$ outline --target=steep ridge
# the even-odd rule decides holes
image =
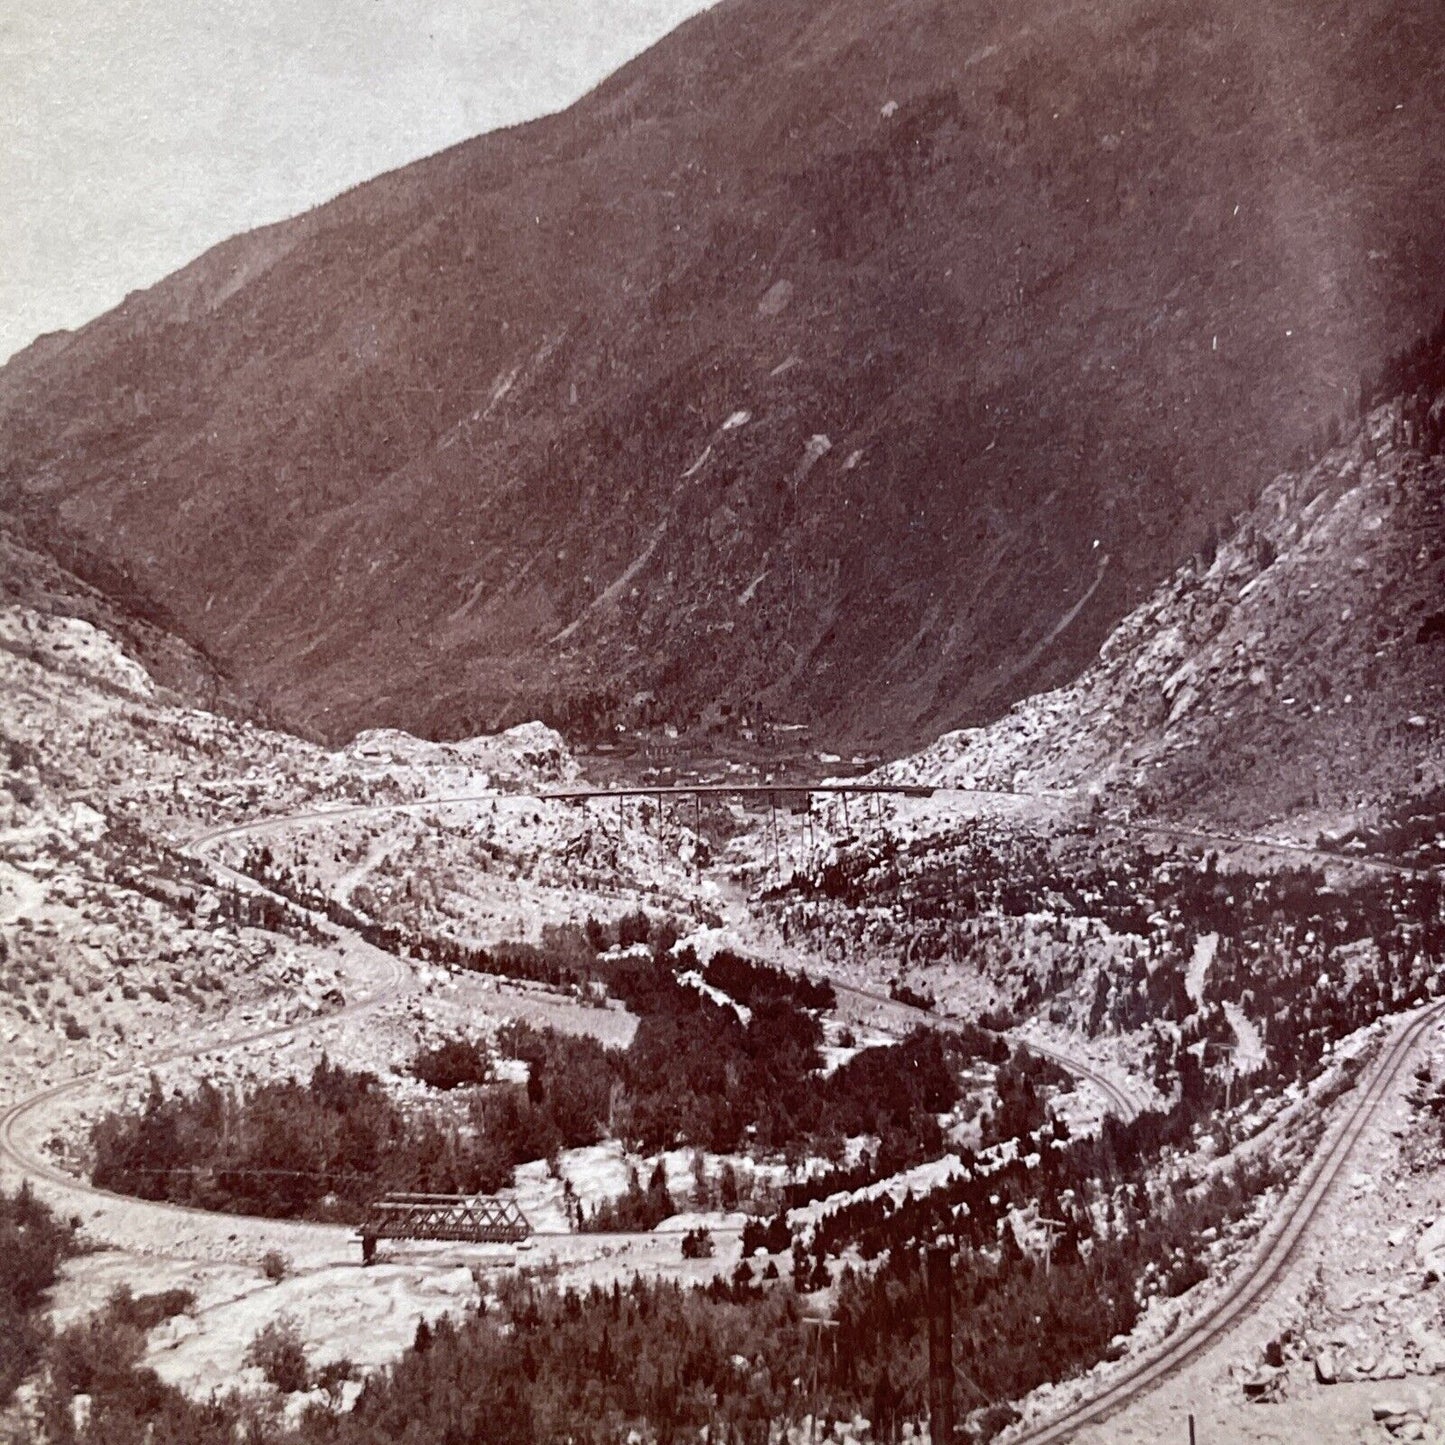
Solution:
[[[1331,415],[1350,404],[1361,374],[1438,308],[1445,12],[1426,0],[1126,1],[1103,9],[1051,0],[961,6],[941,0],[722,0],[561,116],[471,142],[364,186],[297,220],[237,238],[73,336],[46,337],[0,372],[0,502],[33,536],[108,565],[288,724],[335,739],[376,724],[458,736],[536,713],[581,730],[617,721],[734,724],[743,714],[814,720],[822,737],[895,744],[996,715],[1020,695],[1073,677],[1116,621]]]
[[[173,620],[147,598],[126,587],[114,571],[88,560],[109,586],[91,585],[0,522],[0,606],[26,608],[43,617],[79,620],[117,640],[158,685],[174,697],[225,716],[258,719],[260,713],[215,666],[209,657],[175,633]],[[16,651],[14,639],[0,639],[0,649]]]
[[[903,780],[953,784],[1086,789],[1148,813],[1244,824],[1287,821],[1307,835],[1373,817],[1381,801],[1431,797],[1445,782],[1445,374],[1444,322],[1426,366],[1432,384],[1372,410],[1310,469],[1278,475],[1229,535],[1185,564],[1107,637],[1096,662],[1070,686],[1022,701],[991,728],[957,731],[886,770]]]

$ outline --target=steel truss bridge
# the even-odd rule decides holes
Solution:
[[[390,1193],[371,1203],[359,1229],[364,1264],[373,1262],[378,1240],[430,1240],[470,1243],[517,1243],[530,1237],[532,1228],[515,1202],[482,1195],[473,1196],[408,1193]]]

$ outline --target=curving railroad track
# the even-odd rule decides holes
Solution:
[[[229,839],[262,834],[280,828],[369,817],[421,812],[440,807],[466,805],[506,798],[542,801],[584,801],[634,795],[634,791],[610,789],[574,789],[529,795],[488,793],[462,794],[399,803],[346,805],[228,825],[207,831],[193,839],[182,850],[198,857],[211,845]],[[1110,1111],[1127,1123],[1138,1114],[1138,1106],[1108,1075],[1087,1061],[1065,1051],[1021,1037],[1016,1040],[1029,1051],[1049,1059],[1098,1090]],[[874,992],[830,979],[837,991],[889,1008],[901,1015],[934,1027],[951,1028],[952,1021]],[[702,791],[724,793],[766,794],[782,790],[765,787],[718,787],[694,788],[649,788],[636,790],[636,795],[653,797]],[[246,874],[211,859],[209,865],[226,875],[234,884],[262,892],[270,891]],[[1018,796],[989,790],[968,790],[971,796]],[[839,787],[832,791],[852,792],[860,789]],[[914,790],[898,789],[906,795],[914,796]]]
[[[1103,1097],[1109,1111],[1126,1123],[1132,1121],[1139,1112],[1138,1106],[1108,1074],[1090,1062],[1070,1053],[1019,1035],[1011,1035],[1012,1040],[1028,1051],[1055,1062],[1077,1078],[1092,1085]],[[842,982],[830,975],[829,980],[836,992],[877,1005],[883,1005],[895,1013],[930,1027],[948,1029],[961,1026],[960,1021],[907,1004],[887,995]]]
[[[1049,1445],[1072,1438],[1077,1432],[1105,1419],[1198,1358],[1237,1322],[1263,1301],[1296,1259],[1304,1237],[1379,1107],[1389,1096],[1423,1034],[1445,1015],[1445,999],[1426,1006],[1400,1025],[1372,1069],[1366,1085],[1355,1094],[1350,1107],[1293,1190],[1286,1208],[1258,1244],[1252,1260],[1231,1282],[1223,1297],[1173,1336],[1164,1347],[1132,1367],[1100,1393],[1056,1419],[1011,1437],[1010,1445]]]
[[[147,1201],[99,1188],[61,1169],[39,1153],[29,1151],[17,1136],[26,1119],[66,1096],[82,1090],[101,1079],[121,1079],[169,1062],[237,1049],[283,1036],[289,1037],[365,1013],[399,995],[410,975],[402,963],[392,956],[372,949],[382,963],[383,977],[375,991],[319,1018],[271,1025],[219,1040],[192,1042],[152,1054],[139,1061],[114,1068],[89,1069],[0,1109],[0,1157],[19,1171],[65,1191],[70,1196],[106,1200],[208,1221],[219,1218],[214,1212],[158,1201]],[[297,1220],[285,1222],[289,1225],[321,1230],[336,1230],[337,1226]]]

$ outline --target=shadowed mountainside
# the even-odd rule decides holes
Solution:
[[[1393,814],[1419,813],[1421,838],[1435,832],[1445,781],[1445,328],[1444,316],[1432,334],[1391,363],[1381,384],[1390,399],[1368,411],[1309,469],[1276,476],[1232,532],[1185,563],[1110,634],[1096,662],[1065,688],[1024,699],[992,727],[947,733],[920,754],[888,765],[887,774],[901,781],[954,785],[1082,789],[1144,813],[1251,827],[1283,820],[1307,836],[1320,829],[1339,836]]]
[[[1367,0],[969,4],[916,0],[722,0],[561,116],[468,143],[359,188],[302,218],[235,239],[76,334],[44,338],[0,371],[0,504],[33,541],[102,563],[151,600],[278,719],[333,739],[376,724],[456,735],[539,713],[574,729],[613,719],[690,724],[756,711],[817,722],[821,737],[895,745],[995,715],[1025,693],[1075,676],[1115,622],[1353,397],[1397,339],[1425,328],[1440,305],[1445,12],[1428,0]]]

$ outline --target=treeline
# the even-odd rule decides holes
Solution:
[[[239,1401],[193,1407],[149,1379],[143,1389],[92,1379],[92,1421],[77,1434],[70,1414],[56,1408],[57,1441],[216,1442],[242,1423],[254,1445],[361,1445],[398,1439],[619,1441],[636,1429],[644,1439],[719,1438],[764,1444],[771,1425],[815,1410],[832,1419],[863,1412],[883,1440],[925,1411],[924,1301],[918,1249],[943,1237],[954,1246],[958,1361],[973,1438],[987,1439],[1015,1417],[1004,1401],[1088,1367],[1107,1354],[1154,1294],[1178,1295],[1207,1275],[1209,1241],[1284,1173],[1275,1154],[1236,1174],[1193,1178],[1160,1165],[1192,1148],[1208,1107],[1187,1092],[1168,1113],[1144,1113],[1128,1124],[1107,1118],[1098,1136],[1071,1138],[1061,1123],[1046,1119],[1007,1148],[961,1153],[962,1173],[923,1196],[852,1201],[822,1216],[806,1245],[782,1215],[748,1226],[743,1250],[794,1251],[789,1284],[770,1263],[760,1279],[746,1257],[730,1278],[690,1293],[662,1283],[562,1293],[508,1282],[498,1307],[460,1325],[430,1329],[395,1367],[372,1378],[349,1417],[313,1407],[291,1434],[247,1414]],[[835,1279],[837,1331],[818,1361],[818,1395],[808,1387],[816,1343],[801,1330],[797,1296]],[[660,1167],[624,1194],[618,1224],[644,1229],[673,1204]],[[950,1074],[919,1052],[904,1073],[928,1075],[915,1103],[932,1108],[947,1100]],[[544,1081],[557,1062],[537,1050],[536,1033],[519,1024],[502,1048],[533,1049]],[[1003,1065],[1019,1089],[1048,1081],[1023,1059]],[[1059,1221],[1046,1267],[1036,1218]],[[873,1262],[865,1273],[833,1264],[847,1250]],[[919,1051],[942,1048],[947,1038],[921,1033],[910,1042]],[[848,1089],[876,1081],[871,1060]]]
[[[635,1278],[630,1285],[559,1291],[508,1280],[497,1303],[459,1323],[446,1319],[418,1331],[415,1343],[394,1366],[371,1375],[349,1413],[312,1405],[291,1429],[254,1403],[232,1396],[194,1403],[135,1364],[93,1376],[89,1412],[70,1410],[67,1378],[51,1379],[41,1403],[52,1445],[229,1445],[393,1445],[402,1440],[450,1445],[524,1445],[566,1439],[585,1445],[625,1441],[634,1430],[650,1442],[694,1440],[705,1426],[714,1440],[765,1445],[776,1422],[799,1419],[815,1404],[834,1419],[851,1413],[864,1399],[846,1385],[835,1361],[824,1361],[816,1401],[810,1389],[812,1341],[793,1291],[719,1282],[699,1291]],[[96,1346],[114,1354],[103,1337]]]
[[[927,1311],[920,1246],[951,1234],[954,1240],[955,1348],[962,1410],[971,1411],[974,1437],[986,1439],[1019,1416],[1002,1402],[1019,1399],[1040,1385],[1079,1374],[1110,1354],[1114,1338],[1132,1330],[1151,1295],[1177,1296],[1208,1276],[1207,1238],[1244,1214],[1263,1188],[1275,1181],[1266,1161],[1190,1189],[1181,1184],[1152,1206],[1144,1189],[1134,1191],[1147,1208],[1133,1209],[1107,1233],[1094,1231],[1085,1212],[1064,1210],[1066,1227],[1056,1233],[1047,1263],[1039,1237],[1024,1251],[1011,1222],[989,1203],[997,1195],[1012,1209],[1052,1208],[1050,1201],[1017,1192],[995,1176],[969,1181],[980,1208],[971,1210],[948,1188],[900,1205],[859,1235],[864,1256],[885,1252],[877,1269],[866,1273],[843,1270],[837,1293],[838,1353],[860,1361],[881,1361],[873,1400],[919,1401],[926,1391],[922,1327]]]
[[[630,1168],[627,1188],[616,1200],[603,1202],[589,1215],[579,1215],[579,1225],[584,1232],[643,1232],[652,1230],[663,1221],[677,1213],[677,1206],[669,1188],[664,1164],[659,1159],[651,1172],[646,1189],[642,1186],[635,1165]]]
[[[140,1110],[107,1112],[91,1129],[94,1184],[147,1199],[162,1199],[208,1209],[277,1217],[355,1220],[368,1200],[388,1190],[446,1193],[493,1191],[511,1181],[508,1128],[523,1133],[520,1120],[502,1117],[491,1132],[476,1132],[468,1115],[403,1114],[371,1073],[350,1071],[323,1058],[305,1083],[292,1079],[255,1084],[234,1093],[203,1080],[192,1093],[166,1095],[154,1075]]]
[[[703,970],[703,977],[707,983],[748,1008],[783,999],[802,1009],[817,1012],[829,1011],[836,1006],[836,992],[828,980],[812,980],[801,970],[792,975],[783,970],[748,959],[727,950],[721,950],[713,955]]]
[[[1158,1183],[1162,1152],[1189,1139],[1193,1121],[1183,1107],[1127,1125],[1110,1124],[1098,1140],[1069,1140],[1056,1132],[1034,1163],[1020,1156],[992,1169],[970,1156],[965,1176],[920,1198],[852,1205],[827,1217],[811,1252],[795,1245],[794,1282],[760,1283],[746,1261],[727,1279],[695,1291],[656,1281],[559,1291],[510,1277],[476,1315],[418,1330],[415,1345],[394,1366],[371,1376],[349,1415],[312,1405],[290,1431],[238,1399],[191,1404],[143,1370],[90,1374],[90,1418],[77,1426],[60,1373],[44,1402],[56,1445],[216,1445],[244,1437],[255,1445],[371,1445],[402,1440],[531,1444],[538,1441],[618,1442],[633,1436],[656,1442],[701,1438],[765,1445],[781,1422],[866,1416],[879,1440],[897,1440],[903,1423],[926,1416],[926,1309],[919,1246],[943,1238],[953,1242],[956,1340],[960,1401],[970,1438],[986,1440],[1018,1417],[1007,1403],[1041,1384],[1073,1375],[1109,1354],[1115,1336],[1131,1328],[1151,1295],[1180,1293],[1206,1275],[1206,1239],[1237,1218],[1275,1177],[1268,1160],[1238,1174]],[[837,1281],[836,1328],[820,1341],[805,1326],[797,1290],[829,1275],[821,1262],[847,1239],[879,1263],[864,1273],[844,1266]],[[1036,1210],[1064,1222],[1046,1267],[1038,1239],[1021,1242],[1014,1223]],[[792,1236],[777,1220],[748,1241],[778,1253]]]
[[[300,941],[316,942],[329,936],[304,909],[284,898],[242,889],[222,878],[212,878],[204,863],[156,841],[123,816],[112,819],[103,846],[107,881],[119,888],[150,898],[184,921],[193,923],[201,896],[214,897],[218,908],[214,921],[286,935]]]
[[[1402,420],[1406,430],[1401,440],[1420,449],[1429,457],[1438,454],[1445,436],[1445,412],[1433,405],[1445,388],[1445,310],[1432,330],[1390,357],[1382,366],[1377,376],[1362,378],[1360,392],[1360,410],[1362,414],[1383,402],[1399,398],[1402,402]]]
[[[1248,1076],[1252,1088],[1315,1079],[1327,1062],[1332,1044],[1381,1018],[1436,997],[1445,956],[1445,889],[1437,876],[1370,875],[1349,885],[1326,886],[1323,875],[1307,869],[1263,877],[1221,873],[1208,864],[1186,872],[1168,906],[1186,922],[1188,947],[1204,926],[1218,938],[1202,1004],[1188,999],[1183,986],[1182,947],[1171,966],[1151,968],[1138,956],[1111,977],[1099,976],[1091,1025],[1109,1022],[1116,1028],[1153,1027],[1152,1066],[1158,1083],[1206,1095],[1217,1105],[1225,1102],[1234,1032],[1223,1011],[1224,1002],[1235,1004],[1258,1026],[1264,1048],[1263,1064]],[[1213,1048],[1213,1068],[1200,1068],[1200,1047]]]
[[[278,862],[267,845],[253,846],[243,860],[242,869],[276,894],[356,934],[375,947],[401,958],[563,988],[579,989],[597,977],[591,940],[607,936],[602,925],[555,931],[553,947],[542,947],[524,942],[505,942],[490,948],[368,917],[300,878]],[[643,914],[644,942],[653,930]]]
[[[692,950],[685,949],[672,958],[680,933],[671,919],[653,919],[641,908],[608,925],[590,916],[584,924],[548,928],[541,944],[510,941],[487,947],[397,924],[375,921],[300,879],[277,861],[267,844],[249,850],[242,869],[288,900],[362,936],[369,943],[396,956],[589,994],[603,987],[640,1012],[648,1006],[644,998],[630,999],[627,990],[645,990],[659,967],[671,973],[698,970],[706,983],[749,1009],[821,1012],[836,1006],[836,993],[828,980],[812,980],[801,969],[794,973],[721,949],[702,965]],[[610,958],[614,950],[645,949],[650,954],[652,971],[639,974],[637,958]]]
[[[596,1143],[608,1136],[613,1084],[618,1077],[620,1053],[593,1040],[515,1022],[504,1026],[497,1041],[505,1054],[528,1063],[527,1083],[483,1083],[436,1109],[401,1109],[373,1073],[347,1070],[323,1057],[306,1082],[278,1079],[229,1093],[204,1080],[193,1092],[166,1095],[154,1075],[141,1109],[106,1113],[92,1128],[93,1183],[116,1191],[221,1211],[284,1217],[356,1220],[368,1202],[384,1192],[491,1193],[511,1185],[516,1165]],[[412,1071],[438,1079],[439,1091],[459,1087],[475,1074],[492,1075],[489,1052],[461,1039],[418,1054]]]
[[[611,985],[619,968],[630,973],[635,960],[616,961],[605,956],[614,951],[645,947],[656,961],[669,958],[680,935],[671,918],[654,919],[638,908],[608,925],[590,916],[583,925],[570,924],[546,929],[541,945],[511,940],[487,947],[403,925],[373,920],[301,879],[280,863],[264,843],[247,851],[242,870],[290,901],[356,933],[381,950],[418,961],[582,992]],[[795,974],[721,949],[703,966],[691,950],[684,950],[676,960],[678,970],[699,969],[708,983],[749,1008],[755,998],[762,1002],[785,1001],[802,1010],[822,1011],[834,1007],[837,998],[829,981],[810,979],[801,969]]]
[[[819,1219],[807,1250],[795,1242],[793,1279],[803,1289],[829,1280],[828,1260],[852,1251],[873,1265],[863,1272],[843,1268],[836,1298],[837,1354],[873,1364],[870,1419],[888,1429],[900,1400],[908,1407],[927,1393],[922,1328],[927,1315],[921,1249],[942,1239],[954,1249],[956,1358],[975,1437],[986,1439],[1018,1416],[997,1402],[1017,1399],[1041,1384],[1084,1371],[1109,1354],[1115,1337],[1130,1332],[1151,1297],[1180,1295],[1209,1275],[1209,1241],[1245,1214],[1263,1191],[1286,1182],[1291,1170],[1275,1156],[1261,1156],[1228,1172],[1197,1178],[1160,1169],[1168,1157],[1191,1149],[1208,1108],[1186,1097],[1167,1112],[1145,1112],[1129,1124],[1107,1117],[1099,1135],[1071,1138],[1062,1123],[1051,1121],[1034,1132],[1027,1151],[959,1151],[962,1169],[951,1181],[923,1195],[852,1200]],[[759,1225],[753,1240],[771,1249],[783,1242],[776,1224],[766,1240]],[[1055,1220],[1049,1240],[1038,1220]]]

